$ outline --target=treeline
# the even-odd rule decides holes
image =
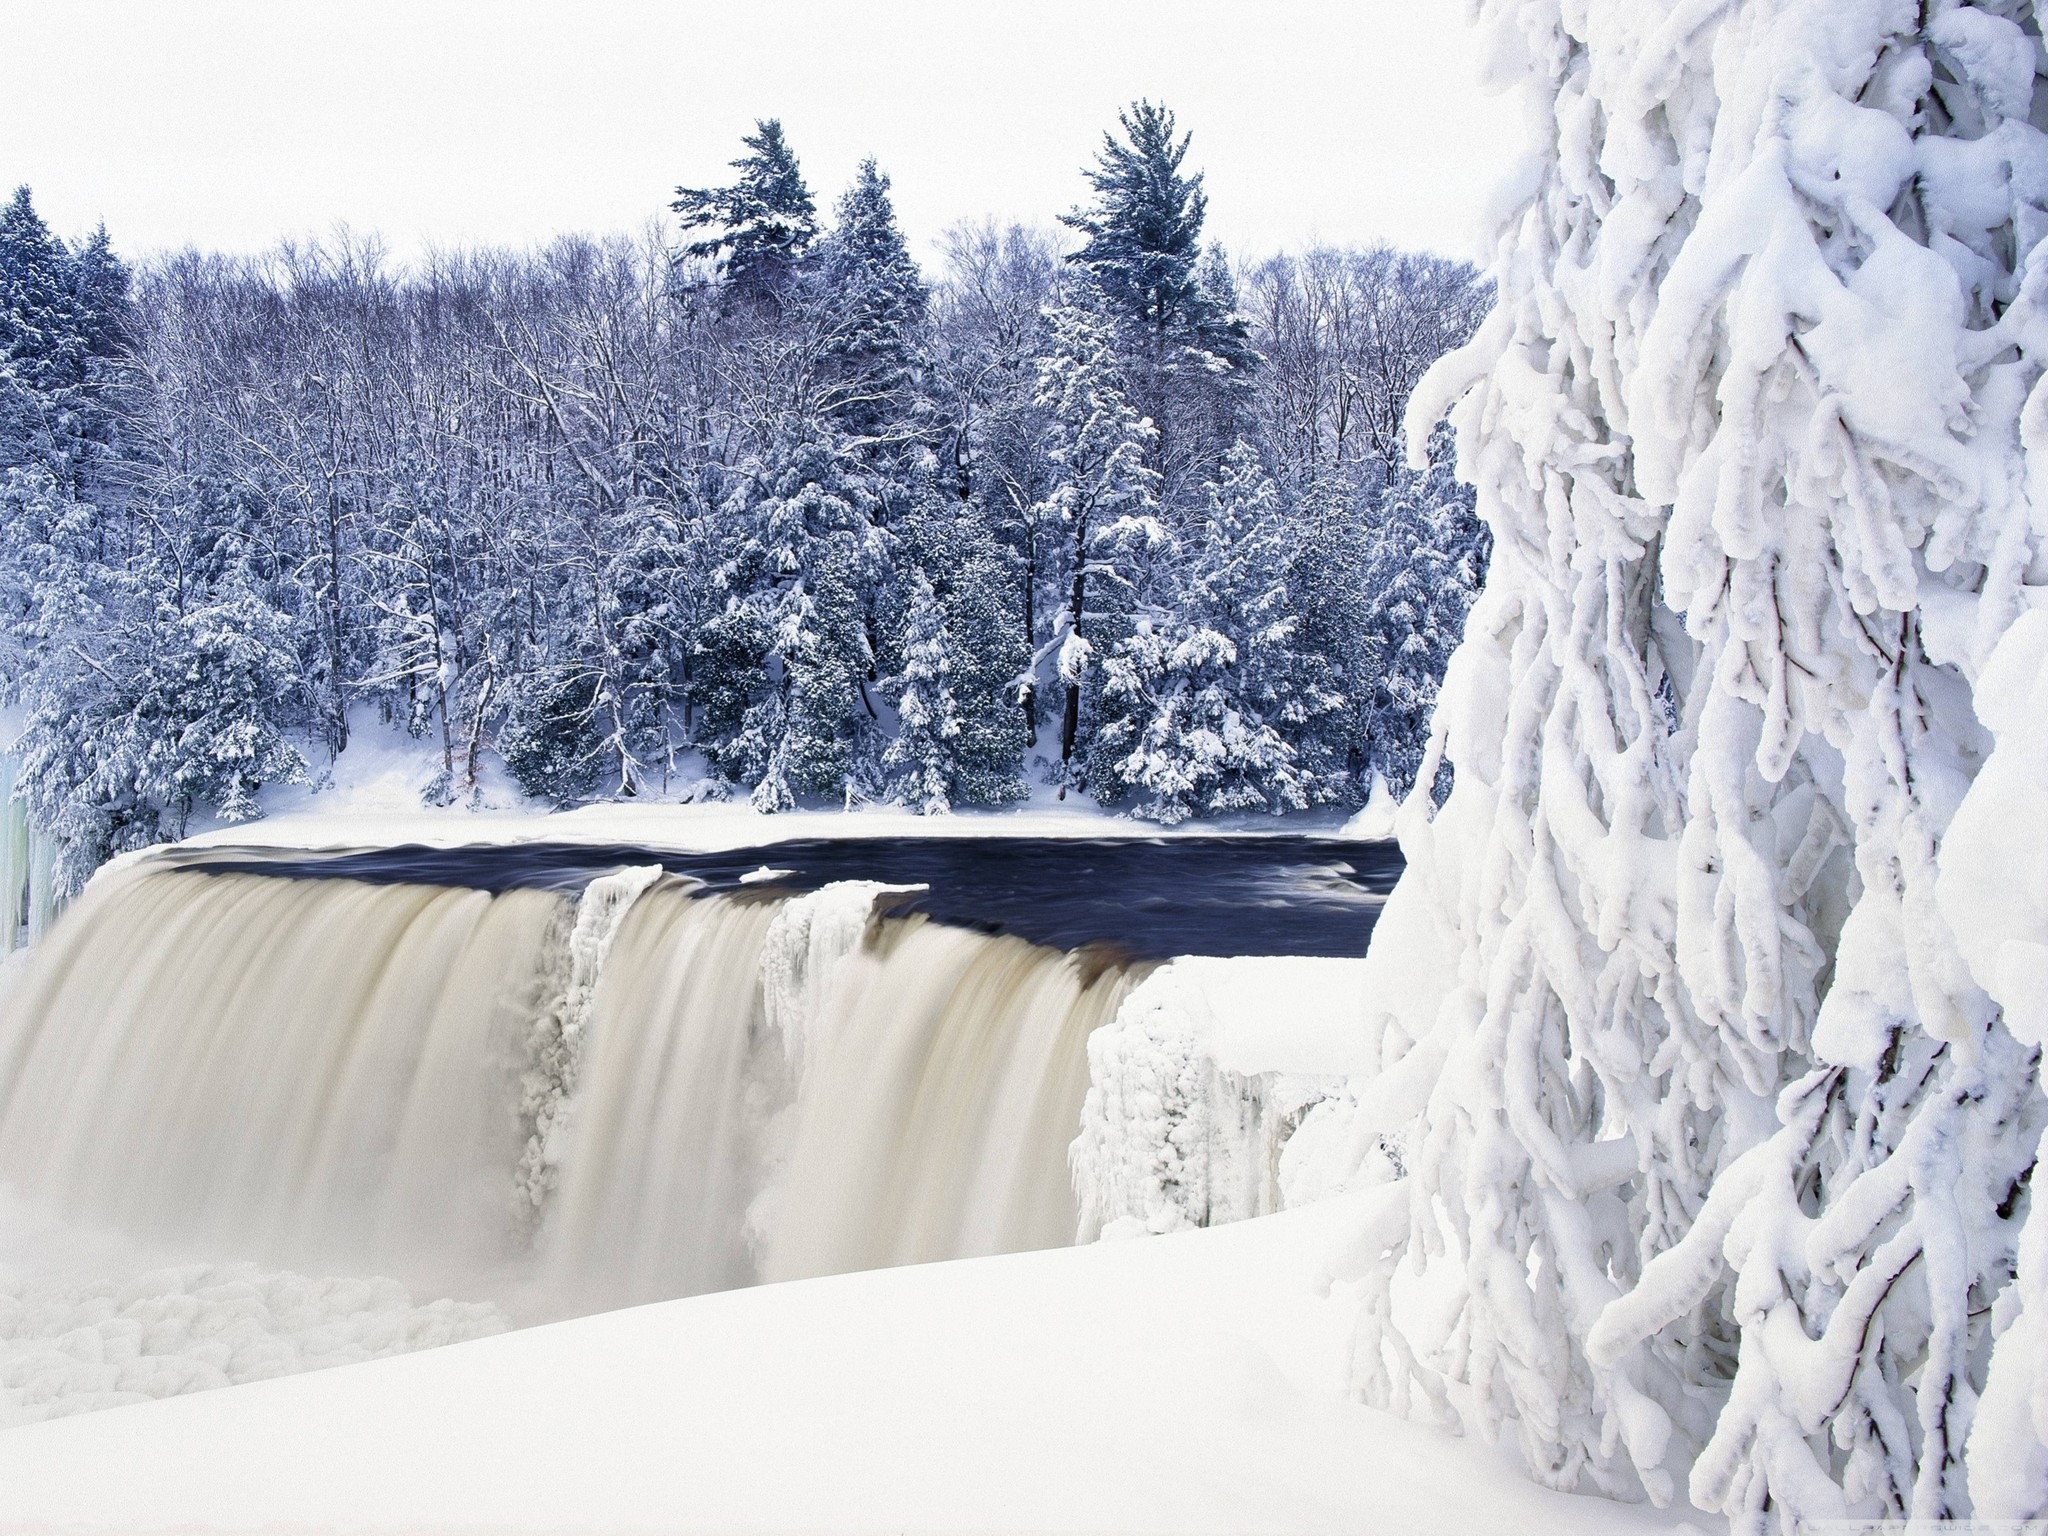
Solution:
[[[1022,799],[1035,779],[1158,819],[1361,800],[1376,777],[1407,787],[1443,664],[1485,566],[1485,538],[1437,443],[1429,471],[1405,469],[1400,416],[1420,370],[1472,332],[1490,296],[1470,267],[1386,250],[1321,250],[1241,269],[1201,238],[1206,199],[1170,113],[1139,103],[1106,138],[1063,232],[968,225],[949,234],[935,280],[912,259],[872,162],[823,219],[776,122],[758,124],[729,186],[678,190],[677,224],[639,239],[564,239],[538,252],[456,251],[400,267],[351,237],[244,258],[187,251],[128,271],[101,232],[73,249],[49,234],[23,188],[0,216],[0,677],[21,722],[22,790],[75,880],[111,853],[181,832],[191,815],[250,816],[262,785],[319,774],[367,721],[399,721],[439,759],[431,801],[465,799],[494,753],[528,793],[562,802],[632,794],[747,795],[762,809],[894,799],[926,811]]]

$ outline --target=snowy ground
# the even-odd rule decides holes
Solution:
[[[331,808],[315,797],[304,808],[206,831],[188,840],[189,845],[232,844],[316,848],[515,842],[542,839],[700,850],[739,848],[798,838],[1012,836],[1016,837],[1211,836],[1221,833],[1339,833],[1347,824],[1337,815],[1188,822],[1171,829],[1102,811],[1090,802],[927,817],[889,806],[852,810],[799,810],[764,816],[744,802],[600,804],[554,813],[540,807],[500,810],[428,810],[416,806],[354,807],[338,802]]]
[[[1235,1226],[1051,1252],[860,1274],[702,1297],[518,1332],[418,1354],[20,1428],[0,1434],[0,1529],[468,1531],[1281,1531],[1596,1536],[1688,1528],[1657,1512],[1549,1493],[1526,1481],[1506,1453],[1353,1405],[1340,1389],[1350,1309],[1317,1278],[1355,1213],[1344,1200]]]
[[[331,848],[413,842],[436,846],[467,842],[499,843],[540,838],[710,850],[805,837],[988,836],[1214,835],[1219,832],[1391,835],[1391,804],[1384,797],[1348,821],[1338,808],[1286,816],[1254,815],[1196,820],[1171,829],[1102,808],[1083,796],[1058,799],[1052,786],[1036,784],[1030,801],[998,810],[963,809],[947,816],[925,817],[897,807],[803,810],[763,816],[744,800],[689,800],[704,787],[679,786],[673,798],[599,804],[561,813],[524,797],[491,757],[486,759],[477,807],[436,810],[423,805],[422,794],[439,770],[439,756],[427,746],[359,711],[348,750],[324,770],[320,785],[267,786],[260,797],[264,819],[225,826],[194,826],[194,842]]]

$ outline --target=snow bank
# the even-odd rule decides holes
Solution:
[[[1362,1069],[1363,1007],[1360,960],[1283,958],[1223,960],[1189,957],[1160,968],[1127,998],[1114,1021],[1088,1042],[1090,1086],[1070,1160],[1081,1215],[1080,1240],[1208,1226],[1258,1216],[1345,1186],[1317,1175],[1296,1190],[1287,1189],[1290,1140],[1318,1106],[1351,1097],[1347,1074]]]
[[[1329,1251],[1359,1214],[1343,1200],[1255,1222],[1131,1243],[923,1266],[766,1287],[617,1312],[407,1357],[0,1432],[1,1523],[86,1530],[304,1528],[360,1531],[845,1531],[1386,1532],[1409,1536],[1610,1536],[1683,1528],[1650,1511],[1552,1493],[1528,1484],[1500,1452],[1348,1402],[1340,1378],[1351,1307],[1317,1285]]]
[[[1362,840],[1386,840],[1395,835],[1399,804],[1383,777],[1375,776],[1367,804],[1344,824],[1344,835]]]
[[[490,796],[474,809],[423,807],[410,783],[421,771],[418,757],[365,749],[365,756],[390,765],[316,793],[299,791],[267,801],[265,818],[202,830],[186,840],[188,846],[229,845],[325,849],[414,844],[440,847],[549,840],[711,851],[817,837],[1096,837],[1121,834],[1154,838],[1290,834],[1341,835],[1341,818],[1331,810],[1279,818],[1264,813],[1206,819],[1167,828],[1103,810],[1087,799],[1039,800],[1012,809],[963,809],[936,817],[887,806],[761,813],[742,801],[646,801],[594,804],[563,812],[514,797]]]

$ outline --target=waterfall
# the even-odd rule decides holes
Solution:
[[[102,873],[25,960],[0,1006],[0,1182],[46,1209],[213,1259],[248,1259],[311,1273],[388,1274],[440,1294],[485,1296],[529,1320],[787,1277],[1072,1242],[1077,1219],[1064,1161],[1086,1087],[1086,1044],[1145,968],[890,913],[901,889],[851,882],[797,897],[768,887],[714,896],[651,868],[609,874],[572,894],[198,872],[158,856]]]

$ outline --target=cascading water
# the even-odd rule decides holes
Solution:
[[[103,874],[30,957],[0,1008],[0,1180],[43,1208],[192,1253],[286,1266],[311,1274],[387,1274],[434,1293],[487,1297],[528,1320],[774,1279],[1071,1242],[1077,1220],[1064,1162],[1086,1086],[1086,1034],[1109,1017],[1144,968],[888,913],[897,888],[850,881],[799,896],[764,889],[710,896],[653,868],[606,874],[576,898],[537,888],[502,891],[196,872],[160,858]]]
[[[1066,1153],[1081,1126],[1089,1032],[1110,1021],[1150,964],[1109,955],[1361,953],[1377,898],[1399,870],[1392,850],[1299,838],[923,838],[790,840],[766,849],[684,852],[540,842],[315,854],[255,848],[167,849],[105,871],[35,946],[0,969],[0,1425],[469,1338],[522,1322],[775,1279],[1072,1242],[1078,1224]],[[18,817],[0,832],[0,922],[11,941],[50,922],[48,865]],[[1125,1118],[1168,1127],[1138,1073]]]

